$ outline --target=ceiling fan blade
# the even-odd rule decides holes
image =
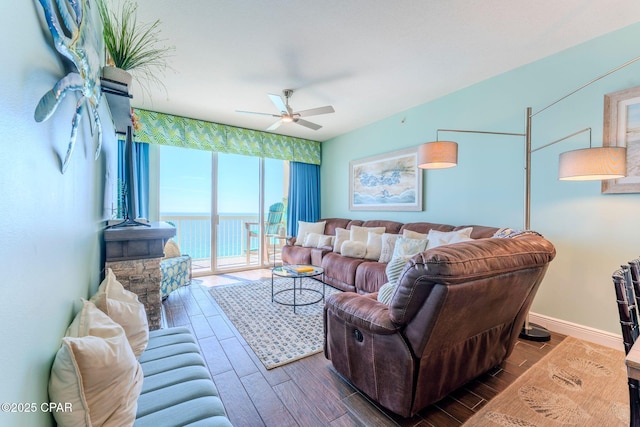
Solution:
[[[334,108],[331,106],[326,106],[322,107],[314,108],[311,109],[299,111],[295,113],[293,113],[301,117],[306,117],[316,115],[326,114],[335,112]]]
[[[280,117],[280,115],[269,113],[258,112],[248,111],[236,110],[237,113],[247,114],[260,115],[275,117]]]
[[[278,120],[278,121],[274,123],[265,130],[269,131],[276,130],[282,124],[282,120]]]
[[[268,94],[269,97],[278,110],[283,114],[289,114],[289,112],[287,109],[286,105],[282,99],[279,95],[272,94]]]
[[[313,130],[317,130],[321,128],[322,126],[305,120],[297,118],[298,119],[294,119],[294,122],[300,125],[304,126]]]

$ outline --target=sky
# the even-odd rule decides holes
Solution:
[[[203,213],[207,214],[211,213],[212,152],[166,146],[161,146],[160,153],[160,213]],[[218,153],[218,165],[217,169],[218,185],[217,197],[219,213],[257,213],[259,206],[259,166],[260,158],[232,154]],[[284,170],[284,161],[272,159],[265,159],[265,204],[267,208],[270,204],[281,201],[286,196],[283,192]]]

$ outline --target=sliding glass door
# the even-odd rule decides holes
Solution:
[[[177,239],[183,253],[191,255],[193,260],[193,272],[196,276],[211,273],[269,266],[279,262],[286,226],[286,196],[288,192],[288,166],[285,161],[232,154],[161,146],[160,153],[160,190],[159,195],[160,219],[174,224],[177,229]]]

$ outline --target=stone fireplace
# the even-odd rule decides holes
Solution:
[[[141,303],[145,306],[150,330],[160,329],[161,325],[161,314],[162,310],[160,290],[161,278],[160,261],[164,254],[164,246],[167,240],[176,235],[175,227],[163,222],[151,222],[150,226],[140,225],[115,228],[108,228],[104,231],[105,251],[105,270],[111,268],[119,282],[128,290],[135,293]]]

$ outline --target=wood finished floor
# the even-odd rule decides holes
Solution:
[[[405,419],[379,408],[347,383],[334,371],[331,364],[322,353],[267,371],[251,349],[211,296],[207,287],[270,278],[270,270],[254,270],[232,274],[199,277],[200,282],[174,291],[163,304],[165,326],[185,326],[193,332],[198,341],[229,418],[234,426],[305,426],[460,426],[482,407],[563,340],[565,336],[554,333],[550,342],[542,343],[519,341],[509,359],[501,366],[462,387],[410,419]]]

